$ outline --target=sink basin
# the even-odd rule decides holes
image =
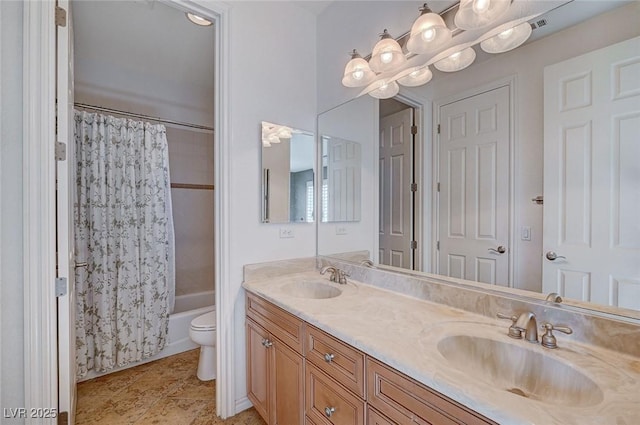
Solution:
[[[317,299],[325,299],[337,297],[343,292],[336,287],[321,281],[299,281],[287,285],[283,288],[289,295],[300,298]]]
[[[467,375],[494,388],[501,388],[513,394],[542,402],[567,406],[592,406],[603,401],[603,394],[598,385],[585,375],[570,365],[545,354],[517,344],[512,344],[488,338],[476,337],[468,335],[455,335],[446,337],[439,341],[437,347],[441,355],[453,366]],[[529,344],[524,341],[517,341],[521,344]]]

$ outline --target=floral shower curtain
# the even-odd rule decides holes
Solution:
[[[163,349],[167,341],[169,314],[173,307],[175,288],[175,266],[173,226],[171,207],[168,150],[165,127],[136,121],[93,113],[75,111],[75,125],[77,194],[75,213],[75,243],[77,263],[88,262],[87,268],[76,268],[76,337],[78,377],[83,377],[91,370],[101,372],[149,357]]]

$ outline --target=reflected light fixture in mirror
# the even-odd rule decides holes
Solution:
[[[377,87],[370,91],[368,94],[373,97],[379,99],[387,99],[396,96],[399,92],[399,84],[395,81],[379,80],[373,83]]]
[[[368,62],[362,58],[362,56],[354,49],[351,54],[351,59],[346,65],[342,81],[342,84],[347,87],[362,87],[368,85],[374,79],[376,75],[371,69]]]
[[[273,144],[277,144],[281,142],[283,138],[285,140],[291,139],[292,135],[292,129],[286,126],[263,122],[262,125],[262,143],[263,147],[269,147]]]
[[[208,26],[212,25],[212,22],[202,17],[189,12],[184,13],[188,19],[193,23],[200,26]]]
[[[454,22],[457,27],[464,30],[471,30],[485,27],[489,25],[503,14],[509,7],[511,0],[461,0],[459,9],[455,16]]]
[[[420,86],[427,83],[432,79],[433,75],[431,71],[427,65],[423,67],[413,67],[406,70],[402,72],[396,76],[398,83],[404,86],[409,87],[413,87]]]
[[[421,15],[412,26],[409,39],[407,43],[407,48],[410,52],[418,54],[421,53],[428,53],[436,50],[440,48],[451,39],[451,31],[447,27],[442,17],[434,12],[425,3],[421,9],[420,7]]]
[[[380,39],[373,49],[372,56],[369,62],[371,69],[376,72],[383,72],[390,71],[397,68],[406,62],[406,58],[398,42],[394,39],[391,36],[385,28]]]
[[[454,72],[459,71],[467,67],[473,63],[476,57],[476,54],[473,48],[468,47],[453,54],[435,63],[434,66],[439,70],[443,72]]]
[[[507,29],[490,38],[485,40],[480,43],[480,46],[485,52],[494,54],[506,52],[516,48],[523,44],[530,36],[532,32],[532,26],[527,22],[523,22],[523,23]]]

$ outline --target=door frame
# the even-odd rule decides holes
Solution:
[[[439,251],[436,246],[439,239],[438,229],[439,221],[439,193],[437,189],[439,178],[440,135],[438,133],[438,124],[440,124],[440,110],[443,106],[452,103],[506,86],[509,90],[509,169],[508,212],[509,221],[508,226],[508,254],[508,287],[514,287],[515,264],[517,264],[518,250],[515,231],[518,227],[518,215],[516,211],[515,199],[516,177],[515,173],[516,155],[516,126],[518,121],[516,103],[517,75],[511,75],[456,94],[439,98],[433,102],[432,120],[432,138],[434,142],[432,146],[432,177],[433,181],[431,199],[432,209],[431,207],[432,217],[431,224],[433,231],[430,245],[432,250],[431,260],[434,273],[438,273],[438,263]]]
[[[58,406],[57,347],[57,313],[54,286],[56,274],[55,167],[54,153],[55,139],[56,42],[55,1],[23,2],[23,132],[23,231],[24,255],[23,259],[24,281],[24,363],[25,408],[52,408]],[[223,418],[236,414],[233,318],[235,299],[230,287],[230,238],[230,143],[231,115],[229,87],[230,73],[230,4],[221,1],[199,0],[160,0],[174,8],[191,11],[214,20],[215,41],[214,90],[216,94],[214,109],[215,200],[214,215],[216,277],[217,287],[215,293],[217,329],[217,414]],[[55,424],[57,420],[52,418],[47,420],[38,419],[38,424]],[[35,419],[26,419],[27,424],[35,423]]]

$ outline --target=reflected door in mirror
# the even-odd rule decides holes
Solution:
[[[359,221],[361,212],[361,147],[359,143],[329,136],[322,136],[323,156],[323,221],[335,222],[346,221]]]

